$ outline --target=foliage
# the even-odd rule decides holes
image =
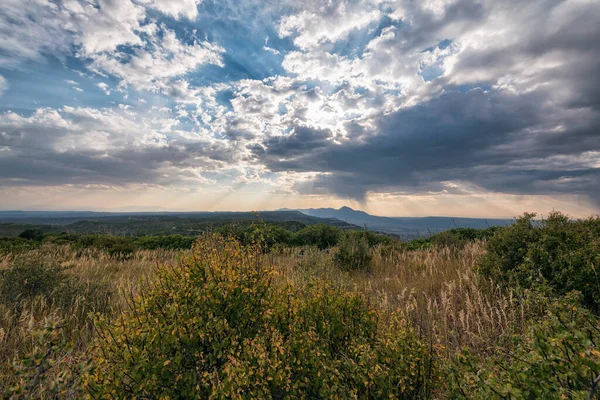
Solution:
[[[432,247],[432,241],[431,237],[427,238],[421,238],[415,239],[410,241],[405,244],[405,249],[409,251],[421,250],[425,250]]]
[[[432,245],[436,246],[447,247],[456,249],[457,248],[463,248],[470,240],[462,237],[450,231],[444,231],[432,236],[431,241]]]
[[[58,266],[41,263],[31,262],[13,265],[9,268],[1,271],[0,280],[0,300],[5,303],[16,303],[23,299],[29,299],[38,296],[43,296],[50,297],[55,295],[55,292],[66,285],[67,277]]]
[[[40,240],[43,238],[44,234],[42,230],[40,229],[28,229],[20,233],[18,237],[28,240]]]
[[[34,249],[40,246],[39,242],[16,237],[0,237],[0,254],[12,254],[25,251]]]
[[[479,240],[487,240],[493,237],[498,232],[502,232],[505,227],[493,226],[485,229],[465,228],[456,228],[436,233],[428,237],[415,239],[405,244],[405,249],[409,251],[424,250],[434,246],[443,247],[449,247],[458,249],[462,248],[469,243]]]
[[[230,236],[234,237],[244,245],[251,245],[260,243],[264,251],[268,252],[277,244],[289,245],[291,242],[292,233],[284,228],[278,225],[261,222],[262,223],[254,223],[248,226],[233,226],[225,227],[219,230],[224,236]]]
[[[340,269],[349,271],[356,270],[368,270],[370,266],[373,257],[369,247],[367,235],[362,232],[353,232],[345,235],[334,254],[334,262]]]
[[[291,286],[279,280],[273,267],[264,264],[260,248],[241,245],[238,241],[211,236],[200,239],[192,254],[177,265],[160,267],[152,280],[121,317],[111,321],[100,317],[100,337],[93,352],[95,369],[86,377],[88,388],[95,397],[226,398],[339,398],[424,397],[436,382],[432,349],[419,339],[404,321],[394,315],[388,323],[360,294],[346,291],[324,280],[315,280],[299,286]]]
[[[66,274],[62,268],[54,264],[50,264],[37,260],[24,259],[18,260],[7,268],[0,271],[0,303],[20,311],[25,303],[37,297],[41,297],[52,302],[55,306],[68,309],[77,298],[85,302],[87,312],[103,310],[107,307],[107,298],[111,296],[107,286],[99,282],[86,283],[78,281]]]
[[[111,256],[118,259],[126,259],[132,256],[135,250],[135,245],[132,238],[126,237],[102,235],[86,235],[78,238],[76,245],[76,247],[83,249],[92,247],[106,251]]]
[[[490,239],[487,246],[488,252],[482,262],[481,273],[497,281],[529,288],[544,282],[559,294],[565,294],[573,290],[580,291],[583,295],[585,304],[600,312],[600,280],[597,269],[600,264],[600,216],[583,220],[570,220],[567,216],[557,212],[552,212],[547,219],[537,222],[533,222],[534,214],[526,214],[517,220],[516,224],[501,231]]]
[[[157,249],[162,249],[177,250],[190,249],[196,239],[195,237],[178,235],[162,235],[158,236],[145,236],[135,239],[134,243],[137,248],[152,250]]]
[[[65,339],[60,321],[47,319],[42,326],[36,326],[31,320],[28,328],[34,345],[32,349],[22,357],[13,360],[11,367],[14,383],[8,386],[4,395],[13,399],[40,398],[73,398],[79,388],[78,376],[87,368],[85,362],[66,364],[65,360],[72,355],[73,344]]]
[[[510,346],[496,346],[491,349],[494,354],[484,357],[477,357],[467,352],[461,353],[450,370],[452,379],[450,384],[451,398],[478,399],[503,399],[507,398],[528,399],[586,399],[592,390],[595,390],[600,372],[600,353],[596,345],[600,339],[599,323],[596,317],[580,305],[579,294],[573,293],[550,302],[540,297],[540,305],[546,309],[546,316],[539,321],[531,320],[531,327],[526,334],[513,336]]]
[[[322,250],[337,245],[341,237],[343,232],[341,229],[323,224],[316,224],[307,227],[297,232],[293,236],[293,243],[298,246],[315,246]]]

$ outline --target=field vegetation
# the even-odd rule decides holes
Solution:
[[[20,398],[253,398],[580,399],[597,398],[600,375],[600,282],[596,269],[600,264],[600,218],[574,220],[555,212],[542,221],[527,213],[511,227],[480,230],[459,228],[407,243],[376,233],[315,224],[290,229],[274,223],[230,224],[201,235],[121,236],[71,234],[30,230],[0,240],[0,387],[5,397]]]

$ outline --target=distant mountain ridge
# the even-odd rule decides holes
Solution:
[[[4,226],[4,231],[9,230],[14,234],[20,233],[19,229],[27,229],[27,226],[17,226],[23,224],[44,226],[48,230],[62,230],[78,232],[119,232],[127,227],[143,233],[163,233],[167,231],[157,231],[157,226],[167,226],[169,233],[177,233],[186,232],[198,225],[206,225],[210,221],[219,224],[244,220],[262,220],[269,222],[299,221],[307,225],[321,223],[346,229],[357,229],[365,227],[370,230],[396,235],[403,239],[414,239],[457,227],[484,228],[495,225],[502,226],[512,224],[512,219],[457,218],[449,217],[387,217],[371,215],[365,212],[345,206],[340,208],[282,209],[274,211],[246,212],[167,212],[163,211],[131,212],[56,211],[0,211],[0,225]]]
[[[379,231],[394,234],[406,238],[422,237],[442,231],[458,227],[479,229],[491,226],[504,226],[509,225],[514,221],[510,219],[461,218],[451,217],[389,217],[375,216],[359,210],[355,210],[349,207],[345,206],[338,209],[330,208],[322,208],[300,209],[297,210],[307,215],[320,218],[336,218],[351,224],[365,227],[370,230]]]
[[[91,233],[96,233],[124,235],[173,234],[196,234],[214,228],[232,223],[250,223],[260,221],[276,223],[284,225],[295,222],[310,225],[322,223],[344,229],[360,229],[360,227],[348,223],[336,218],[321,218],[308,215],[295,210],[286,211],[234,212],[105,212],[80,211],[60,212],[52,211],[0,211],[0,236],[14,236],[26,229],[39,228],[46,232]]]

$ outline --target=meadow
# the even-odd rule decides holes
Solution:
[[[33,232],[0,241],[0,387],[4,396],[14,398],[334,398],[472,399],[596,398],[600,374],[600,328],[599,322],[600,282],[595,271],[600,262],[600,219],[572,220],[556,212],[540,222],[527,213],[511,227],[485,230],[457,229],[406,243],[378,234],[316,225],[292,232],[264,222],[240,229],[229,227],[195,237],[171,236],[127,238],[97,235],[51,235]]]

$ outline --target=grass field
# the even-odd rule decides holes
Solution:
[[[479,271],[490,246],[479,240],[450,245],[434,245],[422,250],[380,245],[368,248],[368,267],[348,270],[337,259],[340,246],[322,250],[315,247],[275,247],[268,253],[249,252],[248,248],[220,244],[219,239],[205,238],[193,250],[136,250],[124,257],[98,249],[46,243],[34,249],[5,254],[0,261],[3,279],[0,309],[0,385],[7,395],[38,398],[121,397],[125,393],[134,395],[139,378],[131,377],[128,392],[94,392],[101,385],[111,386],[116,381],[106,375],[124,366],[116,358],[115,342],[123,347],[134,346],[136,332],[156,329],[141,323],[138,328],[126,328],[126,320],[147,313],[148,318],[167,319],[169,325],[179,329],[167,315],[151,314],[149,304],[167,294],[159,285],[170,288],[165,309],[178,297],[177,310],[194,293],[214,290],[235,305],[231,293],[260,291],[261,275],[251,284],[239,279],[245,275],[229,265],[245,266],[239,271],[272,271],[263,293],[277,289],[265,314],[297,311],[301,322],[292,319],[282,325],[283,333],[293,325],[320,335],[319,323],[312,328],[306,324],[310,299],[328,304],[346,296],[377,317],[376,328],[364,342],[345,337],[349,350],[330,350],[335,371],[352,361],[358,369],[361,357],[355,358],[353,346],[393,342],[396,330],[405,339],[386,357],[413,366],[396,374],[412,374],[412,368],[425,375],[407,381],[408,390],[376,380],[368,368],[354,373],[364,374],[365,390],[358,388],[352,395],[358,398],[375,398],[385,395],[404,398],[526,398],[532,394],[518,388],[532,383],[512,372],[522,352],[537,355],[539,340],[571,347],[545,364],[545,354],[524,363],[557,378],[546,392],[552,398],[585,398],[594,391],[594,380],[600,371],[599,353],[596,349],[598,319],[581,305],[573,305],[553,292],[502,284]],[[576,335],[572,339],[552,323],[554,316],[566,327],[571,322],[592,327],[585,340]],[[214,277],[202,278],[207,286],[194,289],[190,266],[203,265]],[[224,382],[205,381],[197,397],[210,392],[217,397],[236,397],[234,392],[218,392]],[[346,308],[318,310],[331,336],[338,317]],[[295,370],[287,375],[290,397],[309,397],[311,385],[294,388],[293,379],[300,374]],[[148,358],[126,367],[156,365],[159,371],[170,369],[171,359],[158,363],[143,349]],[[341,398],[334,383],[316,397]],[[273,388],[261,388],[256,397],[279,397]],[[102,374],[90,370],[96,359],[104,361]],[[335,378],[352,389],[359,384],[343,381],[343,370]],[[185,379],[185,364],[170,379]],[[224,302],[207,311],[210,316],[227,306]],[[326,343],[329,349],[335,341],[327,336],[314,339]],[[290,338],[280,351],[295,351]],[[580,377],[563,376],[560,368],[578,373]],[[388,365],[383,377],[398,379]],[[238,315],[246,308],[244,303],[231,309]],[[176,398],[182,395],[165,391],[160,396]],[[209,374],[218,374],[218,356]],[[107,348],[110,354],[97,358],[99,350]],[[246,381],[244,390],[259,390]],[[355,324],[352,314],[342,324]],[[328,371],[329,365],[320,365],[316,370]],[[188,343],[175,334],[175,343]],[[571,320],[563,320],[566,306]],[[496,366],[486,370],[485,360]],[[262,297],[255,307],[265,307]],[[96,389],[87,381],[96,379]],[[574,350],[578,360],[570,359]],[[282,306],[287,301],[297,306]],[[236,337],[247,331],[237,330]]]

